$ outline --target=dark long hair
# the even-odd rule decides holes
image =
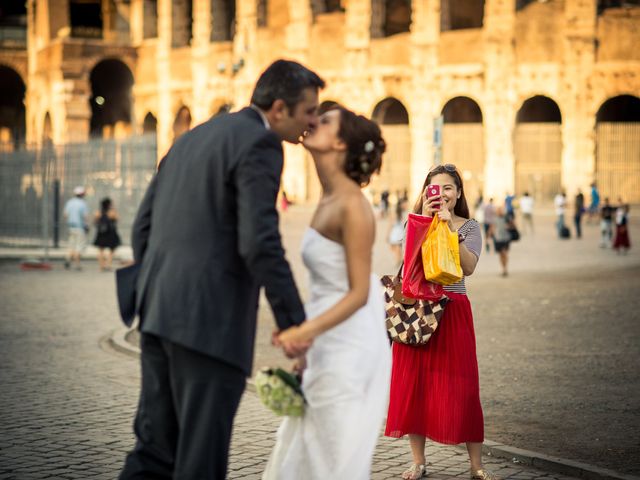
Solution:
[[[111,209],[112,203],[111,199],[107,197],[106,197],[101,200],[101,214],[105,214]]]
[[[469,209],[465,195],[463,183],[462,179],[457,169],[449,169],[449,165],[439,165],[433,168],[428,174],[423,185],[418,198],[414,206],[413,212],[421,215],[423,202],[422,199],[424,191],[431,181],[434,176],[440,174],[446,174],[453,178],[457,188],[460,192],[460,198],[458,198],[454,209],[454,214],[460,217],[468,219],[470,216]]]
[[[338,135],[347,145],[347,149],[344,170],[348,176],[362,187],[368,185],[373,174],[379,173],[382,163],[382,156],[386,149],[386,144],[382,136],[379,126],[373,121],[336,104],[328,110],[338,110],[340,114],[340,125]]]

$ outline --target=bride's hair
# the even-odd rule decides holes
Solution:
[[[357,115],[353,112],[339,105],[335,105],[331,110],[338,110],[340,114],[340,126],[338,135],[347,145],[346,159],[344,168],[347,175],[362,187],[368,185],[373,174],[380,171],[382,163],[382,156],[386,148],[386,143],[382,137],[380,128],[375,122],[361,115]]]

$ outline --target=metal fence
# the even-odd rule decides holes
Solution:
[[[13,151],[0,148],[0,246],[21,247],[58,247],[64,245],[67,237],[67,229],[63,214],[65,202],[72,197],[74,187],[83,186],[86,190],[85,198],[92,214],[99,209],[101,198],[111,197],[119,216],[118,229],[124,244],[129,244],[132,221],[156,167],[157,149],[155,136],[146,135],[126,140],[91,141],[83,144],[71,144],[41,148],[23,148]],[[93,228],[88,238],[92,239],[95,232]]]

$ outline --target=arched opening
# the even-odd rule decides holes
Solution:
[[[171,3],[172,21],[172,47],[176,48],[189,46],[193,35],[193,24],[192,13],[193,11],[192,0],[175,0]]]
[[[339,12],[344,12],[345,10],[342,4],[344,2],[341,0],[311,0],[311,6],[312,12],[314,16],[319,14]]]
[[[26,90],[26,86],[21,77],[17,72],[8,66],[0,65],[0,143],[4,144],[2,149],[13,149],[24,143],[26,131],[24,98]]]
[[[45,147],[50,146],[53,142],[53,131],[51,119],[49,112],[48,111],[45,115],[43,126],[42,135],[42,145]]]
[[[151,134],[155,135],[157,132],[157,120],[155,116],[149,111],[145,116],[143,122],[143,134]]]
[[[102,38],[103,34],[103,29],[102,4],[101,0],[69,0],[69,14],[71,30],[71,36],[79,38]]]
[[[126,64],[116,59],[108,59],[100,62],[91,70],[90,78],[92,93],[90,100],[92,115],[90,125],[90,136],[109,138],[127,136],[130,132],[132,101],[131,89],[134,82],[133,76]]]
[[[374,178],[371,184],[372,193],[379,194],[386,190],[395,198],[410,188],[411,182],[410,174],[411,164],[411,139],[409,125],[409,115],[403,104],[395,98],[386,98],[377,104],[372,114],[372,118],[380,125],[387,147],[383,160],[382,168],[379,176]]]
[[[597,6],[598,14],[602,13],[605,10],[611,8],[623,8],[636,7],[640,6],[640,0],[598,0]]]
[[[12,2],[4,1],[0,3],[0,42],[3,47],[26,49],[27,27],[27,15],[26,2],[22,1],[14,1]]]
[[[629,95],[621,95],[609,99],[603,103],[596,115],[596,151],[595,178],[602,197],[608,197],[615,203],[619,197],[626,203],[640,203],[640,98]]]
[[[189,108],[185,106],[181,106],[178,111],[175,117],[173,125],[174,141],[181,135],[189,130],[191,126],[192,119]]]
[[[562,188],[561,175],[562,139],[561,124],[562,120],[560,110],[556,102],[546,96],[534,96],[523,103],[517,114],[514,141],[515,167],[515,195],[521,195],[526,191],[540,203],[549,203]]]
[[[158,11],[157,0],[144,0],[143,7],[143,38],[157,38],[158,34]]]
[[[442,32],[453,30],[483,28],[484,8],[484,0],[441,0],[440,4],[440,28]]]
[[[412,11],[411,6],[411,0],[372,0],[371,5],[371,38],[382,38],[401,33],[410,31]]]
[[[479,106],[472,98],[460,96],[449,100],[444,106],[441,112],[443,117],[442,138],[442,163],[451,163],[456,165],[462,176],[468,201],[475,202],[476,198],[481,195],[484,187],[484,143],[483,116]]]
[[[236,9],[235,0],[211,0],[211,36],[210,41],[215,42],[232,41],[235,34],[235,25]]]

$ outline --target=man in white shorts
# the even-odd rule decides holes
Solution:
[[[87,221],[88,217],[88,207],[84,199],[85,191],[83,186],[78,186],[73,189],[74,197],[67,201],[64,208],[64,214],[69,230],[69,238],[68,240],[69,248],[65,262],[65,269],[70,268],[72,262],[75,266],[76,270],[81,270],[81,255],[86,246],[86,242],[88,227]]]

